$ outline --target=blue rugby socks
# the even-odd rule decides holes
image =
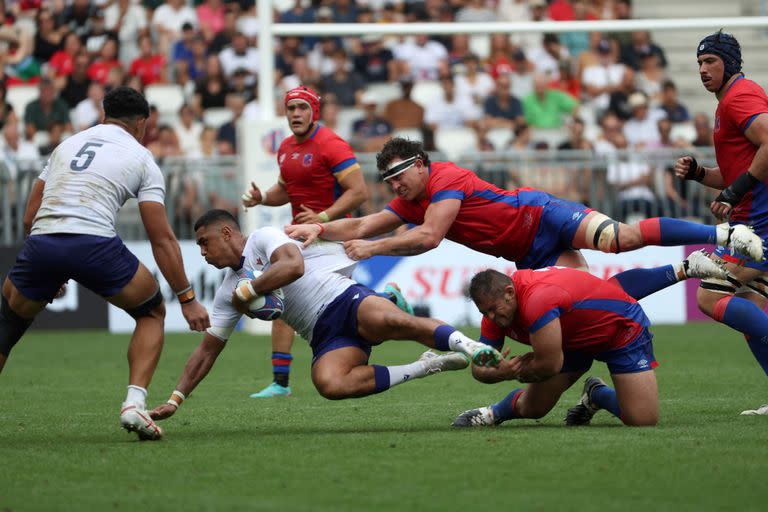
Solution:
[[[629,295],[635,299],[639,300],[653,293],[679,282],[679,273],[673,264],[664,266],[646,269],[633,269],[622,272],[613,277],[625,291]],[[681,269],[683,264],[677,264]]]
[[[669,246],[675,246],[689,244],[716,244],[717,230],[716,226],[704,225],[672,218],[660,217],[643,220],[638,223],[644,245]]]
[[[288,387],[289,383],[290,367],[293,357],[290,353],[274,352],[272,354],[272,363],[274,382],[279,385],[284,387]]]
[[[601,385],[592,390],[590,394],[590,400],[596,405],[602,409],[605,409],[618,418],[621,419],[621,413],[618,402],[616,391],[612,388],[606,385]]]
[[[748,344],[754,356],[766,374],[768,374],[768,316],[756,305],[750,301],[740,297],[728,296],[719,300],[715,306],[713,313],[713,318],[744,334]]]
[[[523,393],[523,389],[517,388],[511,392],[500,401],[490,406],[493,413],[495,422],[498,423],[509,420],[519,418],[515,410],[515,406],[520,397]]]

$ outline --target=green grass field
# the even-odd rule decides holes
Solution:
[[[165,440],[142,443],[119,427],[118,410],[125,393],[127,336],[85,332],[31,333],[17,346],[0,380],[0,511],[53,510],[279,510],[284,511],[409,510],[765,510],[763,499],[768,471],[768,417],[739,417],[738,412],[768,401],[767,381],[741,338],[723,326],[703,325],[655,328],[662,419],[659,428],[629,429],[602,411],[588,428],[567,429],[561,425],[566,409],[579,398],[580,385],[570,390],[552,413],[541,421],[510,422],[496,429],[456,430],[449,425],[458,412],[498,400],[515,384],[484,385],[473,381],[468,371],[437,375],[370,398],[332,402],[318,396],[309,379],[309,349],[298,341],[292,376],[293,398],[255,401],[247,396],[271,380],[268,338],[235,335],[206,380],[173,418],[163,423]],[[173,389],[186,358],[200,339],[194,335],[170,335],[150,392],[150,404],[162,403]],[[375,349],[372,360],[380,364],[410,362],[423,350],[415,343],[390,343]],[[606,378],[604,364],[592,371]]]

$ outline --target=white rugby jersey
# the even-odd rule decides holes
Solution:
[[[347,257],[341,243],[319,241],[302,250],[304,261],[304,275],[292,283],[283,287],[285,309],[281,318],[298,332],[305,340],[310,341],[315,324],[325,307],[348,288],[355,283],[350,277],[356,265],[355,261]],[[243,253],[243,264],[239,270],[227,269],[226,275],[215,296],[209,333],[225,341],[229,338],[241,316],[232,304],[231,299],[238,281],[246,277],[254,270],[263,271],[269,264],[272,253],[279,247],[286,244],[296,244],[301,250],[301,244],[291,239],[280,230],[272,227],[265,227],[255,231],[248,237]]]
[[[62,142],[53,152],[39,178],[45,182],[42,202],[34,221],[31,234],[75,233],[111,237],[116,236],[115,225],[117,212],[127,199],[136,197],[140,201],[152,201],[164,203],[165,193],[164,178],[151,153],[123,128],[112,124],[101,124],[76,134]]]

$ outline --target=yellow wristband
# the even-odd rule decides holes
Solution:
[[[318,214],[318,219],[322,222],[329,222],[330,220],[329,216],[326,211],[323,211]]]

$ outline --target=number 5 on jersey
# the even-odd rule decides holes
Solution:
[[[96,155],[95,150],[88,148],[95,147],[100,147],[104,145],[102,143],[86,142],[78,152],[70,164],[70,169],[74,171],[83,171],[89,167]],[[85,161],[79,160],[85,157]]]

